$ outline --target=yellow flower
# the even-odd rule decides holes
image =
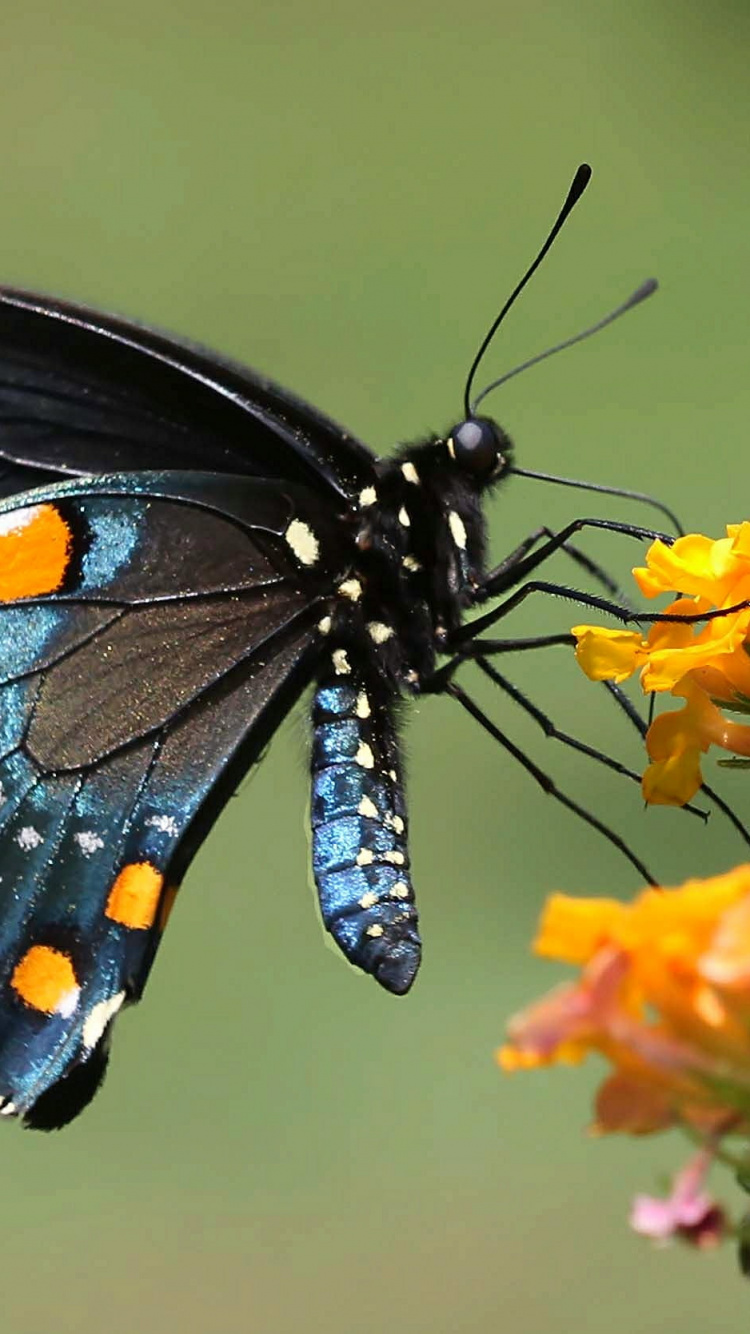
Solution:
[[[727,538],[713,540],[699,534],[690,534],[678,539],[670,546],[657,539],[647,554],[647,567],[633,570],[634,576],[645,596],[652,597],[677,590],[691,597],[703,597],[719,606],[730,606],[750,596],[750,522],[727,526]]]
[[[641,1134],[680,1124],[705,1135],[731,1122],[733,1129],[750,1135],[750,863],[719,876],[667,890],[645,889],[631,904],[556,895],[547,900],[535,946],[536,953],[580,966],[580,977],[537,1001],[509,1022],[507,1044],[497,1053],[500,1066],[508,1071],[556,1063],[580,1062],[592,1051],[605,1056],[613,1070],[597,1093],[595,1130]]]
[[[632,571],[642,592],[649,597],[676,590],[681,596],[663,611],[664,619],[653,625],[646,638],[635,632],[580,625],[573,628],[578,663],[591,680],[621,682],[638,671],[645,692],[669,693],[687,702],[678,712],[659,715],[648,730],[647,747],[652,762],[643,777],[643,793],[648,802],[681,806],[690,800],[702,783],[700,756],[713,744],[740,756],[750,756],[750,725],[727,721],[721,709],[750,714],[750,607],[700,624],[690,624],[671,618],[697,615],[734,606],[750,597],[750,522],[727,526],[727,537],[715,541],[696,533],[680,538],[671,547],[657,539],[648,550],[645,567]]]

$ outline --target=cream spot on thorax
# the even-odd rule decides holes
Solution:
[[[295,518],[291,521],[284,535],[287,542],[300,564],[310,567],[314,565],[318,559],[319,553],[319,542],[311,528],[300,519]]]

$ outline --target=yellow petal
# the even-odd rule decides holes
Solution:
[[[741,611],[713,620],[703,627],[687,625],[683,622],[660,622],[652,628],[649,637],[649,655],[643,671],[642,681],[644,692],[672,690],[687,673],[710,667],[722,670],[732,664],[738,656],[744,654],[744,647],[750,625],[750,611]],[[668,613],[693,614],[706,604],[683,601],[672,605]]]
[[[602,945],[617,937],[617,933],[629,911],[626,906],[613,899],[578,899],[562,894],[554,894],[549,896],[543,909],[538,932],[534,944],[534,952],[541,956],[575,964],[587,963]]]
[[[639,632],[580,625],[571,629],[578,642],[575,652],[578,663],[589,679],[596,681],[612,680],[619,683],[631,676],[648,658],[648,646]]]
[[[703,954],[699,962],[699,971],[708,981],[720,986],[748,988],[750,984],[750,893],[722,914],[709,949]]]
[[[727,536],[732,539],[732,549],[735,554],[750,562],[750,521],[744,521],[739,524],[731,524],[727,525]]]
[[[507,1073],[513,1073],[517,1071],[538,1068],[550,1063],[549,1058],[542,1056],[538,1053],[519,1049],[511,1045],[507,1044],[495,1051],[495,1059],[502,1070]]]
[[[676,590],[685,595],[705,597],[717,606],[730,604],[741,600],[745,595],[741,586],[750,580],[750,562],[744,552],[745,535],[741,535],[739,546],[736,536],[713,540],[701,534],[689,534],[678,539],[671,547],[657,539],[646,554],[647,567],[634,569],[633,574],[644,595],[650,597]]]
[[[645,801],[649,804],[676,806],[682,806],[688,803],[700,788],[702,781],[699,750],[689,749],[663,760],[650,764],[643,774],[642,783],[642,790]]]
[[[496,1050],[495,1055],[496,1062],[505,1073],[514,1073],[518,1071],[536,1069],[555,1064],[577,1065],[582,1063],[588,1054],[588,1049],[581,1044],[569,1042],[559,1044],[553,1051],[545,1053],[517,1048],[509,1043]]]
[[[690,534],[678,539],[671,547],[658,539],[653,542],[646,556],[647,567],[634,568],[633,574],[644,595],[650,597],[675,590],[685,594],[695,594],[703,591],[704,585],[715,581],[711,560],[714,542],[701,534]]]

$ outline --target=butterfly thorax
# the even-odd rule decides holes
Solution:
[[[414,691],[434,669],[435,659],[449,633],[456,628],[484,572],[486,544],[482,499],[493,479],[473,477],[452,458],[450,440],[437,438],[402,448],[394,457],[380,463],[374,483],[359,492],[353,517],[354,538],[350,570],[339,586],[332,628],[335,643],[355,648],[360,658],[364,654],[389,686]]]

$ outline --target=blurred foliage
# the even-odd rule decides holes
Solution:
[[[374,7],[296,0],[280,5],[132,0],[125,6],[35,1],[4,13],[0,241],[4,279],[77,297],[174,328],[270,371],[383,449],[456,418],[467,364],[482,333],[544,236],[580,159],[596,168],[590,191],[496,343],[483,371],[486,379],[603,314],[652,272],[663,292],[595,341],[513,381],[491,401],[526,464],[663,493],[692,526],[713,534],[748,511],[735,509],[746,466],[749,199],[747,6],[574,0],[563,4],[386,0]],[[617,855],[552,802],[447,700],[411,709],[408,731],[413,862],[426,943],[424,970],[408,1001],[387,997],[325,948],[307,882],[305,721],[292,718],[221,821],[190,874],[142,1008],[119,1024],[110,1079],[89,1113],[60,1137],[29,1136],[4,1126],[3,1319],[16,1331],[224,1331],[461,1334],[681,1330],[717,1329],[743,1296],[731,1258],[653,1253],[626,1233],[628,1196],[677,1161],[678,1144],[589,1142],[583,1135],[595,1070],[504,1080],[491,1063],[507,1015],[549,982],[550,969],[528,958],[527,944],[545,890],[632,893],[637,881]],[[743,858],[742,846],[717,815],[706,829],[679,812],[642,810],[637,790],[569,757],[489,689],[477,691],[495,718],[572,792],[612,820],[667,879],[722,869]],[[560,723],[639,766],[640,751],[627,729],[561,651],[506,667]],[[492,504],[493,543],[498,556],[539,523],[557,524],[581,512],[653,521],[635,507],[516,480]],[[516,627],[566,628],[577,615],[560,604],[524,608]],[[623,537],[588,544],[624,579],[639,551]],[[721,788],[746,809],[746,775],[726,773]]]

